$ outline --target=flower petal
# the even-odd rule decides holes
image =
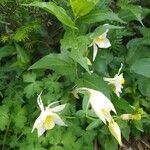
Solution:
[[[42,112],[43,110],[44,112],[44,107],[41,97],[42,92],[38,95],[37,100],[37,102]]]
[[[31,132],[32,132],[36,129],[34,128],[41,128],[43,125],[43,121],[41,117],[41,115],[36,119]]]
[[[106,124],[106,119],[108,122],[111,118],[110,111],[112,110],[115,114],[116,112],[116,111],[113,105],[109,99],[102,93],[100,91],[92,90],[94,89],[84,88],[78,88],[78,92],[81,92],[81,94],[84,90],[89,92],[90,95],[89,100],[90,103],[96,115]]]
[[[54,122],[58,125],[63,126],[67,126],[64,122],[60,117],[60,116],[55,113],[53,116]]]
[[[93,62],[95,60],[98,50],[97,45],[95,44],[93,44]]]
[[[65,108],[66,104],[62,104],[64,105],[60,105],[52,108],[50,109],[54,112],[59,112],[63,110]]]
[[[109,126],[108,127],[111,133],[116,139],[118,141],[119,145],[122,145],[121,137],[121,133],[120,128],[117,123],[113,120],[110,122],[109,121]]]
[[[100,42],[95,43],[97,44],[99,48],[109,48],[111,46],[110,42],[108,38],[103,38],[105,39],[98,41]]]
[[[37,129],[38,135],[39,138],[45,131],[44,125],[43,127]]]

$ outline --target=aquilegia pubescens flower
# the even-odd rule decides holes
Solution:
[[[81,93],[85,93],[83,92],[86,91],[89,93],[89,103],[91,104],[92,108],[97,116],[98,116],[106,125],[108,121],[108,127],[111,133],[116,139],[120,145],[122,145],[121,138],[121,133],[120,129],[118,125],[113,119],[110,113],[112,110],[115,114],[116,112],[116,111],[112,103],[111,102],[102,92],[87,88],[83,87],[84,88],[79,88],[78,87],[77,92]]]
[[[34,125],[33,126],[32,133],[36,127],[38,134],[38,136],[40,136],[47,130],[54,128],[55,124],[62,126],[67,126],[57,113],[58,112],[62,111],[65,107],[66,104],[56,106],[52,108],[50,107],[53,105],[59,102],[54,102],[50,104],[46,107],[44,107],[41,97],[41,94],[39,94],[37,100],[37,102],[41,110],[41,112],[39,116],[35,121]]]
[[[90,46],[94,45],[93,46],[93,62],[95,60],[98,50],[98,48],[108,48],[112,45],[111,44],[108,38],[107,39],[107,34],[109,30],[107,29],[104,33],[95,38]]]
[[[120,93],[122,93],[122,90],[123,86],[121,86],[125,83],[125,79],[123,77],[123,73],[120,74],[121,70],[122,70],[123,64],[121,64],[121,66],[118,72],[114,77],[115,78],[105,78],[107,77],[103,78],[103,79],[108,82],[108,84],[112,85],[115,93],[118,97],[120,97]]]

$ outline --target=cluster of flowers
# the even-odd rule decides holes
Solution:
[[[117,113],[114,106],[110,100],[101,92],[96,90],[84,87],[80,88],[77,88],[76,91],[78,93],[83,93],[86,91],[89,95],[89,103],[91,107],[97,116],[101,119],[104,124],[108,125],[108,127],[111,133],[116,139],[118,141],[119,145],[122,145],[120,128],[111,115],[110,111],[112,111],[116,114]],[[33,126],[32,133],[36,127],[38,134],[38,136],[40,136],[47,130],[54,128],[55,124],[62,126],[67,126],[57,113],[63,110],[64,109],[66,104],[60,105],[53,107],[51,107],[59,101],[50,104],[46,107],[45,108],[42,102],[41,95],[41,94],[39,94],[37,100],[37,102],[41,110],[41,114],[40,115],[36,120]],[[112,86],[115,93],[119,98],[122,91],[123,85],[125,81],[121,72],[123,66],[121,63],[121,66],[117,74],[112,78],[102,78]],[[110,42],[107,37],[107,34],[108,30],[106,30],[106,32],[101,35],[97,38],[93,40],[92,44],[94,49],[93,50],[93,60],[94,62],[97,53],[98,47],[101,48],[107,48],[111,46]],[[120,117],[125,120],[132,118],[128,116],[132,114],[125,114]]]

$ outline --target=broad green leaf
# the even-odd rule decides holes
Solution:
[[[75,67],[71,59],[70,58],[69,59],[67,55],[63,54],[50,54],[46,56],[45,56],[38,61],[29,68],[30,69],[50,69],[55,71],[60,74],[64,75],[73,74],[71,75],[75,74]]]
[[[113,139],[115,138],[111,136],[111,138],[107,136],[107,137],[104,138],[104,143],[103,144],[104,150],[118,150],[118,145],[115,139]]]
[[[100,91],[105,94],[109,99],[110,95],[110,90],[107,84],[103,79],[103,78],[93,73],[91,75],[89,74],[85,74],[80,78],[76,81],[77,86],[80,87],[85,87],[94,89]]]
[[[125,112],[128,113],[132,113],[133,111],[132,107],[131,106],[125,99],[121,98],[122,99],[115,99],[114,98],[113,103],[116,109],[121,110],[125,113]]]
[[[83,16],[89,13],[95,6],[99,1],[100,0],[70,0],[70,2],[74,15],[77,17]]]
[[[1,121],[0,126],[0,130],[4,131],[6,127],[9,123],[10,120],[8,112],[9,112],[9,110],[8,106],[4,105],[2,106],[0,106],[0,119]]]
[[[102,124],[102,121],[100,119],[96,119],[96,120],[89,124],[86,128],[86,130],[92,130],[92,129],[96,128]]]
[[[93,23],[105,21],[107,20],[120,22],[121,23],[126,23],[121,19],[119,18],[117,14],[113,13],[111,10],[105,9],[97,9],[90,12],[90,13],[85,16],[81,17],[80,20],[82,23],[90,24]]]
[[[61,48],[63,53],[67,53],[69,57],[71,57],[74,61],[78,63],[89,73],[90,73],[89,69],[88,62],[86,55],[87,55],[86,52],[87,54],[88,45],[90,44],[88,38],[85,36],[78,36],[74,35],[74,33],[70,30],[66,32],[64,36],[63,40],[61,40],[61,45],[62,43]]]
[[[118,123],[121,130],[121,132],[124,138],[128,141],[130,136],[130,127],[128,123],[128,121],[118,120]]]
[[[138,45],[138,42],[141,42],[139,41],[136,42],[136,40],[134,44],[132,44],[133,46],[130,45],[128,51],[127,58],[126,56],[126,61],[128,64],[132,64],[136,61],[142,58],[150,57],[150,52],[148,46],[144,46]]]
[[[144,59],[140,59],[136,61],[135,62],[131,67],[130,70],[136,73],[144,76],[150,78],[150,58],[142,58]]]
[[[133,122],[135,126],[139,131],[144,132],[143,125],[142,121],[133,121]]]
[[[10,56],[16,54],[16,51],[14,46],[5,46],[1,48],[0,49],[0,59],[2,59],[4,57]]]
[[[61,7],[56,5],[55,3],[51,2],[34,2],[36,3],[32,3],[27,5],[25,3],[25,6],[33,6],[41,8],[47,11],[55,16],[56,16],[57,19],[65,25],[66,25],[72,28],[76,29],[75,25],[74,27],[74,23],[71,19],[70,16],[68,16],[65,10],[66,9],[64,9]]]
[[[109,51],[103,50],[105,51],[101,50],[99,51],[98,52],[98,53],[94,62],[93,61],[93,65],[94,71],[95,71],[106,76],[108,73],[108,69],[107,65],[110,64],[110,63],[113,59],[113,55],[109,53],[107,52]]]
[[[140,91],[144,96],[149,97],[150,97],[150,79],[148,78],[142,77],[144,78],[140,77],[138,80],[138,86]],[[146,102],[146,101],[145,100],[145,102]]]
[[[72,49],[72,50],[69,56],[75,61],[79,63],[90,75],[91,73],[88,66],[87,59],[87,58],[82,56],[80,50],[78,49]]]
[[[124,27],[111,25],[107,24],[104,24],[106,25],[101,25],[95,29],[93,33],[88,34],[91,39],[93,39],[104,33],[106,30],[111,29],[121,29]]]

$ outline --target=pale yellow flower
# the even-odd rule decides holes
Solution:
[[[107,34],[109,30],[107,29],[104,33],[99,36],[95,38],[90,46],[94,45],[93,46],[93,62],[95,60],[98,50],[98,48],[108,48],[112,45],[111,44],[108,38],[107,39]]]
[[[116,112],[116,111],[113,105],[109,99],[102,93],[99,91],[94,90],[92,89],[86,88],[82,87],[84,88],[78,88],[77,91],[81,93],[83,93],[85,91],[89,92],[89,103],[91,104],[92,108],[97,116],[106,124],[106,121],[110,121],[112,118],[111,114],[110,113],[111,109],[115,114]]]
[[[112,119],[109,123],[108,126],[109,130],[114,137],[115,137],[118,142],[120,146],[122,146],[121,133],[120,128],[116,122]]]
[[[123,77],[123,73],[120,74],[120,73],[122,69],[123,65],[122,63],[121,66],[118,72],[114,77],[115,78],[108,78],[104,77],[103,79],[109,83],[111,85],[113,85],[115,94],[119,97],[120,97],[120,93],[122,93],[122,90],[123,86],[121,86],[125,83],[125,79]]]
[[[132,114],[123,114],[119,117],[123,120],[128,120],[132,119]]]
[[[54,102],[50,104],[46,107],[45,108],[42,102],[41,95],[42,94],[39,94],[37,100],[37,102],[41,110],[40,116],[36,119],[34,124],[33,126],[32,133],[35,129],[36,128],[38,133],[38,137],[40,136],[47,130],[54,128],[55,124],[62,126],[67,126],[57,113],[58,112],[62,111],[65,107],[66,104],[56,106],[52,108],[50,107],[53,105],[59,102]]]

